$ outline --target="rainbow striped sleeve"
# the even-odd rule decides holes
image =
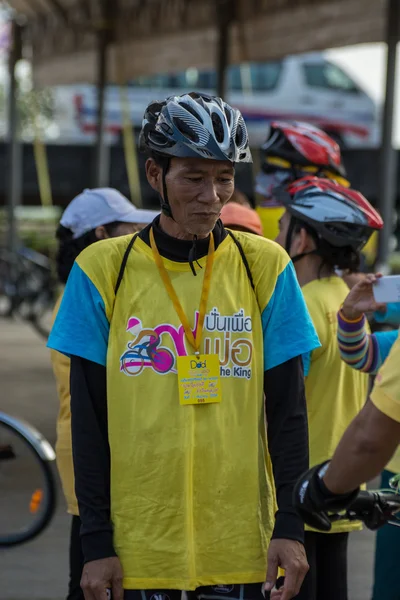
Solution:
[[[339,348],[342,360],[352,367],[363,372],[370,373],[374,373],[379,367],[381,363],[379,347],[377,340],[373,334],[369,335],[366,330],[365,326],[366,320],[364,314],[360,320],[350,322],[344,319],[340,310],[337,315],[338,321],[338,328],[337,335]]]

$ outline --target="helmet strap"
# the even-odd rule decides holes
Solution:
[[[164,215],[168,217],[173,219],[171,207],[168,198],[167,188],[166,181],[166,177],[170,164],[170,159],[167,157],[163,163],[162,170],[162,177],[163,195],[160,194],[161,210]]]
[[[304,252],[294,256],[290,256],[290,251],[294,230],[297,224],[295,218],[291,217],[286,237],[285,244],[285,249],[287,253],[288,253],[290,257],[292,262],[295,263],[304,257],[310,255],[318,255],[318,247],[308,252]]]
[[[314,255],[318,254],[318,253],[317,249],[316,249],[309,252],[301,253],[293,257],[291,257],[291,261],[294,263],[298,261],[304,257],[310,255]]]
[[[170,159],[166,158],[163,165],[162,170],[162,177],[163,195],[160,194],[161,208],[162,213],[166,216],[174,220],[171,207],[168,199],[168,195],[166,181],[166,177],[170,164]],[[197,259],[197,235],[194,235],[193,242],[192,246],[190,250],[188,259],[193,275],[198,276],[194,267],[194,261],[201,268],[202,268]]]

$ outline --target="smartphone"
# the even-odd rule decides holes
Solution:
[[[383,303],[400,302],[400,275],[395,275],[391,276],[386,276],[379,278],[373,286],[373,291],[374,297],[376,302]]]

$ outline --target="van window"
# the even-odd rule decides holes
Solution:
[[[227,76],[228,80],[228,89],[239,92],[268,91],[272,90],[277,86],[282,69],[282,62],[257,63],[243,63],[239,65],[234,65],[229,68]],[[139,77],[129,83],[135,87],[156,89],[169,88],[185,91],[198,89],[215,92],[217,83],[216,70],[202,71],[192,67],[181,72],[173,74],[155,75]]]
[[[282,70],[282,63],[277,61],[276,62],[260,63],[253,63],[251,66],[253,87],[254,91],[271,91],[277,87]]]
[[[245,92],[260,91],[271,91],[277,86],[282,69],[282,62],[257,63],[243,63],[239,65],[231,66],[228,70],[228,89],[234,91]]]
[[[359,89],[351,78],[341,69],[337,65],[327,62],[317,64],[313,63],[305,64],[303,66],[304,73],[307,85],[315,87],[357,94],[361,93]]]

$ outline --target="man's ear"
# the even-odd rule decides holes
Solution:
[[[299,235],[298,249],[298,253],[311,252],[309,251],[315,250],[316,246],[316,245],[311,235],[309,235],[305,228],[302,227],[300,230]]]
[[[95,234],[98,240],[108,239],[110,237],[107,232],[105,227],[102,225],[95,228]]]
[[[162,196],[162,167],[157,164],[153,158],[148,158],[145,165],[147,179],[151,187]]]

